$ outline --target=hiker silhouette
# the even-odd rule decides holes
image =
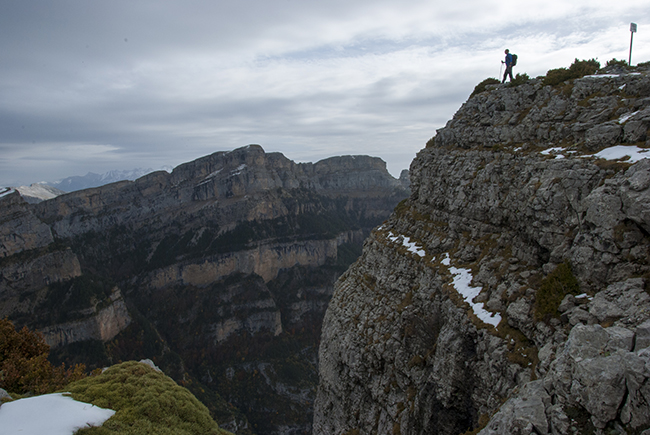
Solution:
[[[512,68],[514,64],[513,61],[513,55],[509,53],[511,52],[507,49],[505,51],[505,61],[502,61],[506,66],[502,81],[502,84],[505,83],[507,77],[509,76],[511,82],[513,79],[512,72]]]

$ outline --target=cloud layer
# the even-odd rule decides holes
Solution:
[[[279,151],[295,161],[313,161],[340,154],[366,154],[383,157],[394,176],[409,165],[412,158],[461,105],[479,81],[499,74],[504,47],[520,55],[516,71],[541,76],[549,69],[569,65],[575,58],[628,59],[630,21],[640,25],[634,41],[633,63],[650,60],[650,12],[645,1],[633,0],[614,5],[604,1],[534,1],[523,4],[512,1],[460,1],[435,4],[428,1],[367,0],[318,2],[314,0],[239,0],[186,2],[161,0],[95,2],[60,0],[49,2],[25,0],[0,3],[0,185],[15,185],[109,170],[176,165],[213,152],[258,143],[268,151]]]

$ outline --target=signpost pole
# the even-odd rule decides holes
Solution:
[[[628,65],[631,66],[631,55],[632,51],[633,35],[637,30],[637,24],[635,23],[631,23],[630,26],[631,37],[630,42],[629,58]]]

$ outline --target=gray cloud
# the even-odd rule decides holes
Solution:
[[[498,74],[504,47],[520,54],[520,71],[536,77],[548,69],[569,65],[574,58],[627,58],[629,20],[639,23],[633,60],[642,61],[650,59],[650,39],[644,32],[650,13],[642,0],[613,5],[601,0],[566,2],[554,0],[528,2],[525,7],[514,1],[463,1],[437,5],[427,1],[370,0],[321,2],[300,0],[175,1],[158,0],[94,2],[65,0],[0,2],[0,185],[15,185],[113,169],[175,165],[212,152],[257,143],[269,151],[279,151],[296,161],[312,161],[338,154],[368,154],[383,157],[394,175],[408,166],[417,151],[450,118],[480,80]]]

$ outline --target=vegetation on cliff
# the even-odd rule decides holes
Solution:
[[[41,335],[32,331],[25,327],[17,331],[12,322],[7,319],[0,319],[0,387],[11,393],[24,394],[44,394],[54,392],[69,383],[87,376],[85,365],[79,364],[66,369],[64,364],[58,367],[53,366],[48,359],[50,347],[46,344]]]
[[[115,410],[116,414],[108,420],[100,427],[83,429],[76,433],[80,435],[151,435],[155,434],[184,435],[202,434],[211,435],[225,435],[229,433],[222,430],[211,417],[208,409],[185,388],[178,385],[170,378],[143,363],[131,361],[110,367],[100,374],[71,383],[65,388],[74,399],[101,407]]]
[[[399,204],[390,218],[366,240],[362,256],[339,280],[324,321],[319,363],[320,381],[314,420],[314,434],[347,433],[479,433],[483,435],[510,433],[646,433],[650,426],[648,365],[650,361],[650,295],[648,291],[650,240],[650,160],[645,158],[650,142],[650,65],[632,68],[612,60],[602,71],[594,59],[549,71],[548,75],[501,86],[495,78],[480,82],[472,96],[416,157],[411,166],[411,196]],[[502,318],[497,325],[486,325],[475,306]],[[469,285],[470,309],[459,297],[456,284]]]

